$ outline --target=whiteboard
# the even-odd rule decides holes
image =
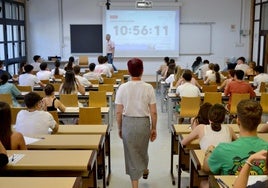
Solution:
[[[212,48],[211,50],[212,44],[212,24],[210,23],[181,23],[180,26],[180,37],[179,41],[180,47],[179,46],[180,51],[180,55],[207,55],[212,54]]]

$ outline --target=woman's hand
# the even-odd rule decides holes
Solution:
[[[150,138],[151,141],[153,142],[157,137],[157,133],[156,129],[151,129]]]

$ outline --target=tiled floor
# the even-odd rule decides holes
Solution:
[[[177,187],[177,171],[174,169],[174,172],[176,180],[176,186],[172,185],[170,173],[170,133],[167,126],[167,113],[161,113],[160,103],[160,99],[157,93],[158,119],[157,127],[158,135],[157,140],[150,142],[149,149],[149,168],[150,172],[149,176],[147,180],[141,178],[139,188],[173,188]],[[112,173],[109,188],[131,188],[131,183],[128,175],[125,174],[125,169],[123,151],[123,147],[122,142],[117,133],[117,125],[115,121],[111,132],[112,164]],[[182,173],[182,183],[181,187],[184,188],[188,185],[189,177],[188,173]],[[175,162],[174,167],[177,163],[177,157],[173,157]]]

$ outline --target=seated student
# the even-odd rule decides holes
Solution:
[[[253,80],[253,85],[255,89],[254,91],[257,92],[259,92],[260,88],[261,82],[266,82],[264,83],[268,82],[268,74],[266,73],[264,73],[264,69],[263,66],[257,66],[255,67],[256,75]]]
[[[51,84],[47,84],[44,89],[44,91],[46,95],[42,100],[44,105],[44,108],[48,111],[57,111],[58,108],[61,112],[65,112],[65,108],[66,109],[64,105],[55,97],[54,92],[55,90],[53,85]]]
[[[182,70],[180,66],[178,64],[175,68],[174,74],[170,74],[168,78],[165,79],[165,83],[170,84],[170,87],[173,87],[173,83],[177,83],[177,82],[181,77],[183,71]]]
[[[233,183],[233,188],[246,188],[248,183],[248,178],[251,173],[252,167],[253,169],[255,165],[252,163],[257,162],[262,160],[262,161],[266,160],[266,163],[267,163],[267,150],[262,150],[258,152],[251,155],[247,160],[245,164],[242,168],[238,176],[235,180],[234,185]],[[264,181],[258,181],[254,184],[250,186],[247,187],[250,187],[261,188],[268,187],[268,180]],[[266,169],[267,168],[267,164],[266,165]]]
[[[200,149],[205,150],[211,145],[216,146],[220,143],[225,142],[231,142],[231,141],[236,139],[237,138],[232,128],[228,126],[223,126],[221,125],[224,121],[226,113],[226,110],[224,106],[220,104],[215,104],[209,109],[208,116],[210,123],[209,125],[201,124],[196,127],[187,137],[182,140],[182,145],[186,145],[195,139],[199,139]]]
[[[20,95],[21,93],[13,83],[8,83],[8,75],[4,73],[4,74],[1,75],[0,80],[0,94],[11,94],[12,101],[13,105],[13,107],[18,107],[20,106],[16,99],[16,96]]]
[[[6,74],[8,75],[8,79],[11,79],[12,77],[8,71],[3,70],[4,66],[4,62],[0,60],[0,76],[5,73]]]
[[[31,64],[33,67],[33,71],[39,71],[40,69],[40,65],[42,62],[41,56],[39,55],[35,55],[33,58],[34,62],[31,63]]]
[[[213,105],[207,102],[201,105],[198,113],[197,116],[191,119],[191,128],[192,130],[196,128],[199,124],[203,124],[208,125],[209,123],[208,114],[209,110],[212,106]]]
[[[51,114],[48,112],[41,110],[43,109],[43,105],[42,98],[38,93],[32,92],[30,92],[24,96],[24,101],[28,109],[26,110],[22,110],[17,114],[16,125],[16,130],[26,136],[30,136],[41,135],[49,134],[49,129],[50,127],[55,134],[58,130],[58,125]]]
[[[268,142],[258,137],[257,132],[257,128],[261,121],[262,112],[262,108],[258,101],[251,100],[241,100],[237,106],[237,123],[239,127],[240,131],[240,135],[237,140],[229,143],[220,143],[217,147],[211,146],[206,150],[204,160],[203,169],[208,172],[210,171],[214,174],[229,175],[238,175],[243,166],[246,162],[250,155],[263,149],[267,150],[268,146]],[[264,175],[265,166],[264,161],[253,163],[256,167],[251,169],[253,174]]]
[[[254,98],[256,95],[251,86],[251,85],[243,80],[244,74],[243,70],[235,70],[235,72],[234,81],[232,81],[229,83],[224,91],[225,96],[229,96],[229,99],[227,107],[229,110],[230,108],[232,98],[232,94],[235,93],[248,93],[250,94],[250,98]]]
[[[9,162],[6,150],[2,144],[0,140],[0,168],[3,167]]]
[[[25,73],[20,75],[19,78],[19,85],[24,86],[31,86],[33,88],[35,84],[39,84],[42,87],[46,86],[35,76],[37,75],[33,75],[33,66],[29,64],[24,65]]]
[[[166,72],[168,68],[169,61],[169,57],[164,57],[163,61],[164,59],[164,63],[161,65],[160,66],[158,70],[157,69],[157,73],[161,75],[162,79],[164,77]]]
[[[190,83],[191,83],[196,86],[200,89],[203,88],[201,86],[193,76],[192,76],[191,77]],[[185,83],[185,79],[181,76],[175,85],[176,88],[181,85]],[[191,75],[193,74],[192,73],[189,69],[185,69],[183,73],[182,74],[185,72],[192,74]]]
[[[39,80],[48,80],[52,77],[51,73],[48,69],[47,67],[47,63],[43,62],[40,64],[40,71],[37,72],[36,75]]]
[[[65,70],[60,68],[60,64],[61,64],[59,60],[56,60],[54,64],[55,66],[55,68],[51,70],[51,72],[52,76],[57,75],[64,75],[66,71]]]
[[[0,117],[1,121],[0,130],[0,140],[5,148],[9,150],[26,150],[27,148],[25,144],[24,138],[22,134],[18,132],[13,132],[11,126],[11,112],[10,105],[4,102],[0,102]]]
[[[182,76],[183,82],[182,80],[183,84],[179,85],[176,90],[176,94],[182,97],[182,96],[189,97],[195,97],[200,96],[200,91],[198,87],[191,83],[192,78],[192,74],[190,70],[185,70]]]
[[[98,83],[103,83],[103,79],[101,75],[95,72],[94,72],[96,65],[95,63],[90,63],[89,66],[89,72],[84,74],[83,77],[84,77],[88,80],[90,81],[91,80],[97,80],[100,82]]]
[[[235,70],[233,69],[229,69],[228,72],[228,78],[222,82],[221,86],[219,87],[219,91],[224,91],[224,90],[231,81],[234,81]]]
[[[218,64],[214,64],[214,68],[212,73],[208,75],[205,81],[204,80],[204,84],[209,84],[215,82],[213,83],[220,84],[223,80],[227,79],[220,73],[219,74],[220,66]]]
[[[74,66],[74,62],[75,60],[73,56],[69,57],[69,60],[67,64],[65,65],[64,70],[67,71],[72,71]]]
[[[92,85],[90,81],[89,81],[85,78],[80,75],[80,67],[81,66],[77,65],[75,66],[74,67],[75,78],[81,83],[79,84],[83,85],[85,87],[91,87]]]
[[[109,69],[112,74],[114,73],[114,71],[113,64],[108,63],[108,57],[107,56],[103,56],[104,65],[106,65]]]
[[[78,92],[82,94],[83,95],[85,95],[85,88],[80,84],[79,80],[75,78],[74,72],[69,70],[70,71],[66,71],[65,75],[65,79],[63,83],[61,85],[59,90],[60,94],[77,94]]]
[[[176,64],[174,59],[170,59],[168,65],[168,67],[164,75],[163,80],[166,80],[170,75],[175,73],[175,70]]]
[[[106,77],[111,77],[112,75],[111,71],[110,70],[104,63],[104,58],[103,56],[99,56],[98,59],[99,64],[97,65],[96,66],[94,72],[95,72],[101,75],[106,75]]]

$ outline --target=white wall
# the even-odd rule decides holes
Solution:
[[[102,7],[98,6],[100,1],[96,0],[30,0],[25,3],[27,3],[27,28],[28,58],[30,62],[34,54],[40,54],[44,59],[48,56],[55,55],[61,56],[64,60],[73,54],[70,53],[70,24],[102,24]],[[219,63],[223,69],[226,58],[244,56],[248,59],[249,53],[249,36],[240,36],[240,29],[249,30],[250,1],[246,0],[182,0],[181,15],[181,22],[215,22],[212,27],[212,51],[213,55],[206,56],[202,56],[203,59],[207,59],[215,63]],[[156,70],[162,62],[162,58],[145,58],[144,63],[145,67],[144,74],[149,75],[154,75]],[[190,68],[196,56],[196,55],[186,56],[174,57],[177,63],[185,68]],[[127,59],[117,57],[114,61],[116,66],[120,69],[125,69]],[[90,58],[90,62],[97,62],[96,55]],[[134,0],[116,0],[116,2],[131,2]],[[192,44],[198,43],[198,41],[192,41]],[[111,9],[112,5],[115,0],[111,2]],[[157,1],[168,2],[164,0]],[[175,2],[170,0],[170,2]]]

